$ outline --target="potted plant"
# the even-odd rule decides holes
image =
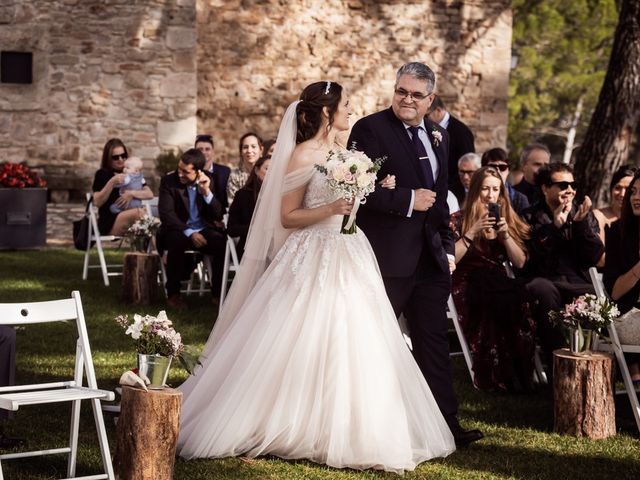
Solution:
[[[570,350],[573,354],[589,353],[592,345],[594,334],[603,334],[605,330],[619,315],[619,311],[615,303],[604,297],[597,297],[592,294],[586,294],[576,298],[572,303],[566,305],[562,310],[549,312],[549,317],[554,323],[563,327],[568,334]]]
[[[0,164],[0,248],[5,249],[31,248],[44,246],[46,242],[46,201],[47,197],[46,182],[24,164],[6,162]]]
[[[135,314],[131,323],[127,315],[117,316],[116,321],[134,341],[138,359],[138,374],[142,379],[150,381],[149,388],[160,389],[164,387],[173,358],[177,358],[182,366],[188,373],[192,374],[195,368],[199,364],[198,355],[194,348],[184,345],[180,334],[176,332],[167,316],[165,311],[160,311],[157,317]]]

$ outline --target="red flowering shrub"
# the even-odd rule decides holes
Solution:
[[[0,163],[0,187],[9,188],[30,188],[45,187],[47,183],[35,173],[30,170],[26,165],[18,163],[10,163]]]

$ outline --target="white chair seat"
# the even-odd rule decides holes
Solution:
[[[106,401],[113,401],[116,395],[111,391],[87,388],[88,387],[69,387],[67,388],[62,388],[33,391],[27,391],[15,393],[0,394],[0,407],[7,410],[16,411],[20,406],[64,402],[78,400],[98,399]]]

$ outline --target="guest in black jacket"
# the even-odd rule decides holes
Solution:
[[[527,290],[537,301],[535,313],[541,346],[549,356],[554,349],[565,345],[561,331],[550,323],[548,312],[552,310],[558,310],[578,296],[587,293],[594,293],[588,272],[589,268],[598,264],[603,258],[604,246],[599,236],[599,225],[591,210],[591,201],[588,196],[580,205],[574,204],[576,190],[572,167],[562,163],[552,163],[548,167],[540,168],[536,178],[544,199],[522,212],[522,216],[532,228],[528,249],[530,256],[525,275],[533,278],[527,285]]]
[[[640,172],[636,172],[625,194],[620,219],[606,229],[606,259],[603,278],[605,286],[611,297],[617,303],[621,313],[625,313],[638,304],[640,295]],[[634,384],[640,384],[640,354],[626,355],[631,376]]]
[[[238,190],[230,207],[227,225],[227,234],[232,237],[240,237],[236,248],[238,255],[242,257],[251,221],[260,189],[268,169],[271,157],[269,155],[258,158],[244,187]]]
[[[215,298],[220,293],[225,247],[225,235],[217,224],[222,220],[223,208],[219,199],[225,193],[216,191],[210,173],[204,171],[205,156],[194,148],[188,150],[182,155],[176,171],[164,176],[161,181],[159,196],[159,213],[162,224],[158,233],[158,246],[167,252],[167,304],[175,308],[181,309],[187,306],[180,297],[180,284],[184,271],[186,250],[196,250],[212,256],[213,277],[212,282],[212,293]]]

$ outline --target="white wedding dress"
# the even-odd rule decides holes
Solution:
[[[411,470],[422,461],[447,455],[455,450],[454,439],[419,369],[405,343],[392,308],[388,300],[373,251],[363,233],[340,234],[342,216],[334,216],[323,222],[293,231],[253,289],[220,340],[205,349],[203,367],[185,382],[178,453],[185,458],[273,455],[287,459],[305,459],[339,468],[367,469],[372,468],[396,472]],[[335,200],[322,174],[311,170],[303,206],[312,208]]]

